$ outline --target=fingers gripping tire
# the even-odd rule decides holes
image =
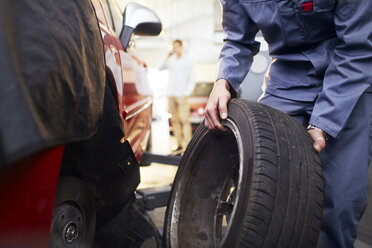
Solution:
[[[311,138],[303,127],[292,118],[276,110],[261,104],[234,98],[229,105],[229,117],[222,123],[227,129],[227,133],[217,133],[209,131],[202,122],[190,143],[180,164],[172,189],[167,209],[164,230],[164,247],[272,247],[297,248],[316,247],[319,232],[321,224],[324,193],[322,170],[318,154],[313,150]]]

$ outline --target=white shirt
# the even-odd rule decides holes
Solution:
[[[168,82],[167,95],[176,97],[187,96],[191,94],[193,90],[195,85],[193,71],[193,66],[191,60],[184,56],[178,57],[173,55],[169,58],[165,60],[162,64],[159,69],[161,70],[168,69]]]

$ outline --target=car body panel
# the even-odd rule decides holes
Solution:
[[[46,150],[25,158],[9,167],[2,170],[0,174],[0,193],[1,197],[0,206],[0,246],[10,248],[28,247],[33,248],[49,247],[49,238],[56,191],[64,146],[58,146]]]
[[[138,80],[138,76],[135,71],[136,62],[133,58],[132,54],[125,52],[120,40],[118,36],[119,30],[113,30],[114,26],[117,22],[111,14],[116,6],[113,6],[113,1],[101,0],[91,0],[96,9],[97,17],[99,21],[104,44],[106,63],[108,69],[115,81],[115,90],[117,95],[118,109],[124,129],[125,136],[124,139],[128,140],[138,161],[139,161],[146,147],[148,140],[150,127],[152,116],[152,97],[139,94],[135,86]]]

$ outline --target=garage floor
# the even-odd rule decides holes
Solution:
[[[141,172],[141,183],[138,188],[145,188],[158,186],[162,186],[171,184],[175,175],[177,170],[176,166],[153,163],[149,166],[143,167],[140,168]],[[170,153],[170,148],[175,142],[174,137],[169,135],[168,118],[157,118],[157,121],[153,122],[152,130],[157,130],[152,132],[152,152],[165,155]],[[162,207],[149,212],[149,213],[155,224],[161,232],[163,224],[165,212],[165,207]],[[363,241],[357,240],[354,248],[372,248],[372,244],[369,245],[364,242],[368,242],[364,238]],[[363,223],[368,222],[365,220],[372,220],[372,203],[367,210],[364,218]],[[147,246],[146,246],[148,248],[152,248]]]
[[[177,171],[177,166],[153,163],[149,166],[140,166],[141,182],[139,186],[139,189],[154,187],[159,186],[170,185],[173,181],[175,175]],[[170,154],[171,148],[175,143],[174,137],[169,135],[169,130],[168,121],[161,118],[157,118],[157,121],[153,121],[152,126],[152,151],[153,153],[165,155]],[[162,229],[166,207],[162,207],[149,212],[149,213],[155,224],[159,229]]]

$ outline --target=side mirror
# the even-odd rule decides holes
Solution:
[[[123,16],[123,27],[121,31],[120,38],[126,52],[131,38],[133,34],[141,36],[154,36],[159,35],[162,29],[162,25],[160,19],[155,12],[148,8],[144,6],[140,5],[136,3],[129,3],[126,7]]]

